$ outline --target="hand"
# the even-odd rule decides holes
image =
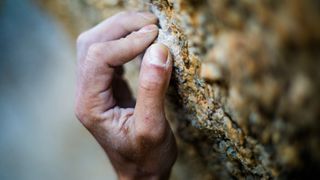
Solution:
[[[177,151],[175,140],[165,116],[164,107],[165,93],[170,79],[172,68],[171,56],[167,47],[161,44],[149,45],[157,38],[158,30],[156,25],[157,19],[152,13],[124,12],[112,17],[79,36],[77,44],[78,62],[76,105],[76,115],[81,122],[92,134],[106,152],[118,175],[119,179],[165,179],[169,177],[171,168],[176,159]],[[146,50],[140,71],[137,99],[135,106],[127,85],[121,76],[121,66]]]

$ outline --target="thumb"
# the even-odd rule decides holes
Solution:
[[[167,124],[164,112],[164,100],[166,91],[169,83],[172,70],[172,59],[168,48],[162,44],[158,43],[152,45],[147,51],[143,59],[140,72],[138,93],[137,94],[137,103],[135,109],[135,123],[136,131],[142,135],[152,135],[149,133],[154,133],[155,136],[159,136],[159,130],[163,132],[166,128]]]

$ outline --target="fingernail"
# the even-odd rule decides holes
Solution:
[[[148,20],[155,20],[156,18],[157,17],[153,14],[149,12],[138,12],[139,15],[144,18]]]
[[[151,32],[158,30],[158,27],[155,25],[148,25],[144,27],[139,30],[140,33],[144,33]]]
[[[153,44],[150,48],[150,63],[157,66],[166,67],[169,60],[169,54],[168,49],[165,45],[158,43],[157,44]]]

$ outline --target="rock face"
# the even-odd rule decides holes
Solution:
[[[168,112],[177,136],[181,152],[174,175],[178,179],[186,178],[207,179],[251,178],[256,179],[311,177],[319,174],[320,158],[320,129],[319,125],[320,111],[320,3],[316,0],[293,0],[289,1],[267,0],[256,1],[252,0],[126,0],[64,0],[46,1],[42,0],[42,4],[60,17],[74,35],[118,11],[126,9],[137,10],[149,10],[158,16],[160,31],[157,41],[164,43],[169,47],[174,58],[174,71],[168,96]]]

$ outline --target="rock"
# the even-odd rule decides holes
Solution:
[[[319,175],[320,159],[318,154],[320,141],[319,127],[320,107],[319,95],[320,83],[320,22],[320,5],[318,1],[308,0],[277,1],[273,0],[254,1],[242,0],[235,1],[229,0],[124,0],[118,3],[112,3],[107,6],[100,6],[105,1],[87,0],[57,0],[53,1],[42,1],[46,7],[59,15],[66,25],[72,20],[74,27],[69,30],[75,35],[119,10],[130,9],[150,10],[159,18],[160,31],[157,41],[164,43],[169,47],[174,58],[174,72],[168,95],[168,113],[178,139],[181,155],[177,164],[189,170],[180,174],[179,178],[210,179],[214,178],[221,179],[239,178],[266,179],[281,178],[288,179],[309,176]]]

